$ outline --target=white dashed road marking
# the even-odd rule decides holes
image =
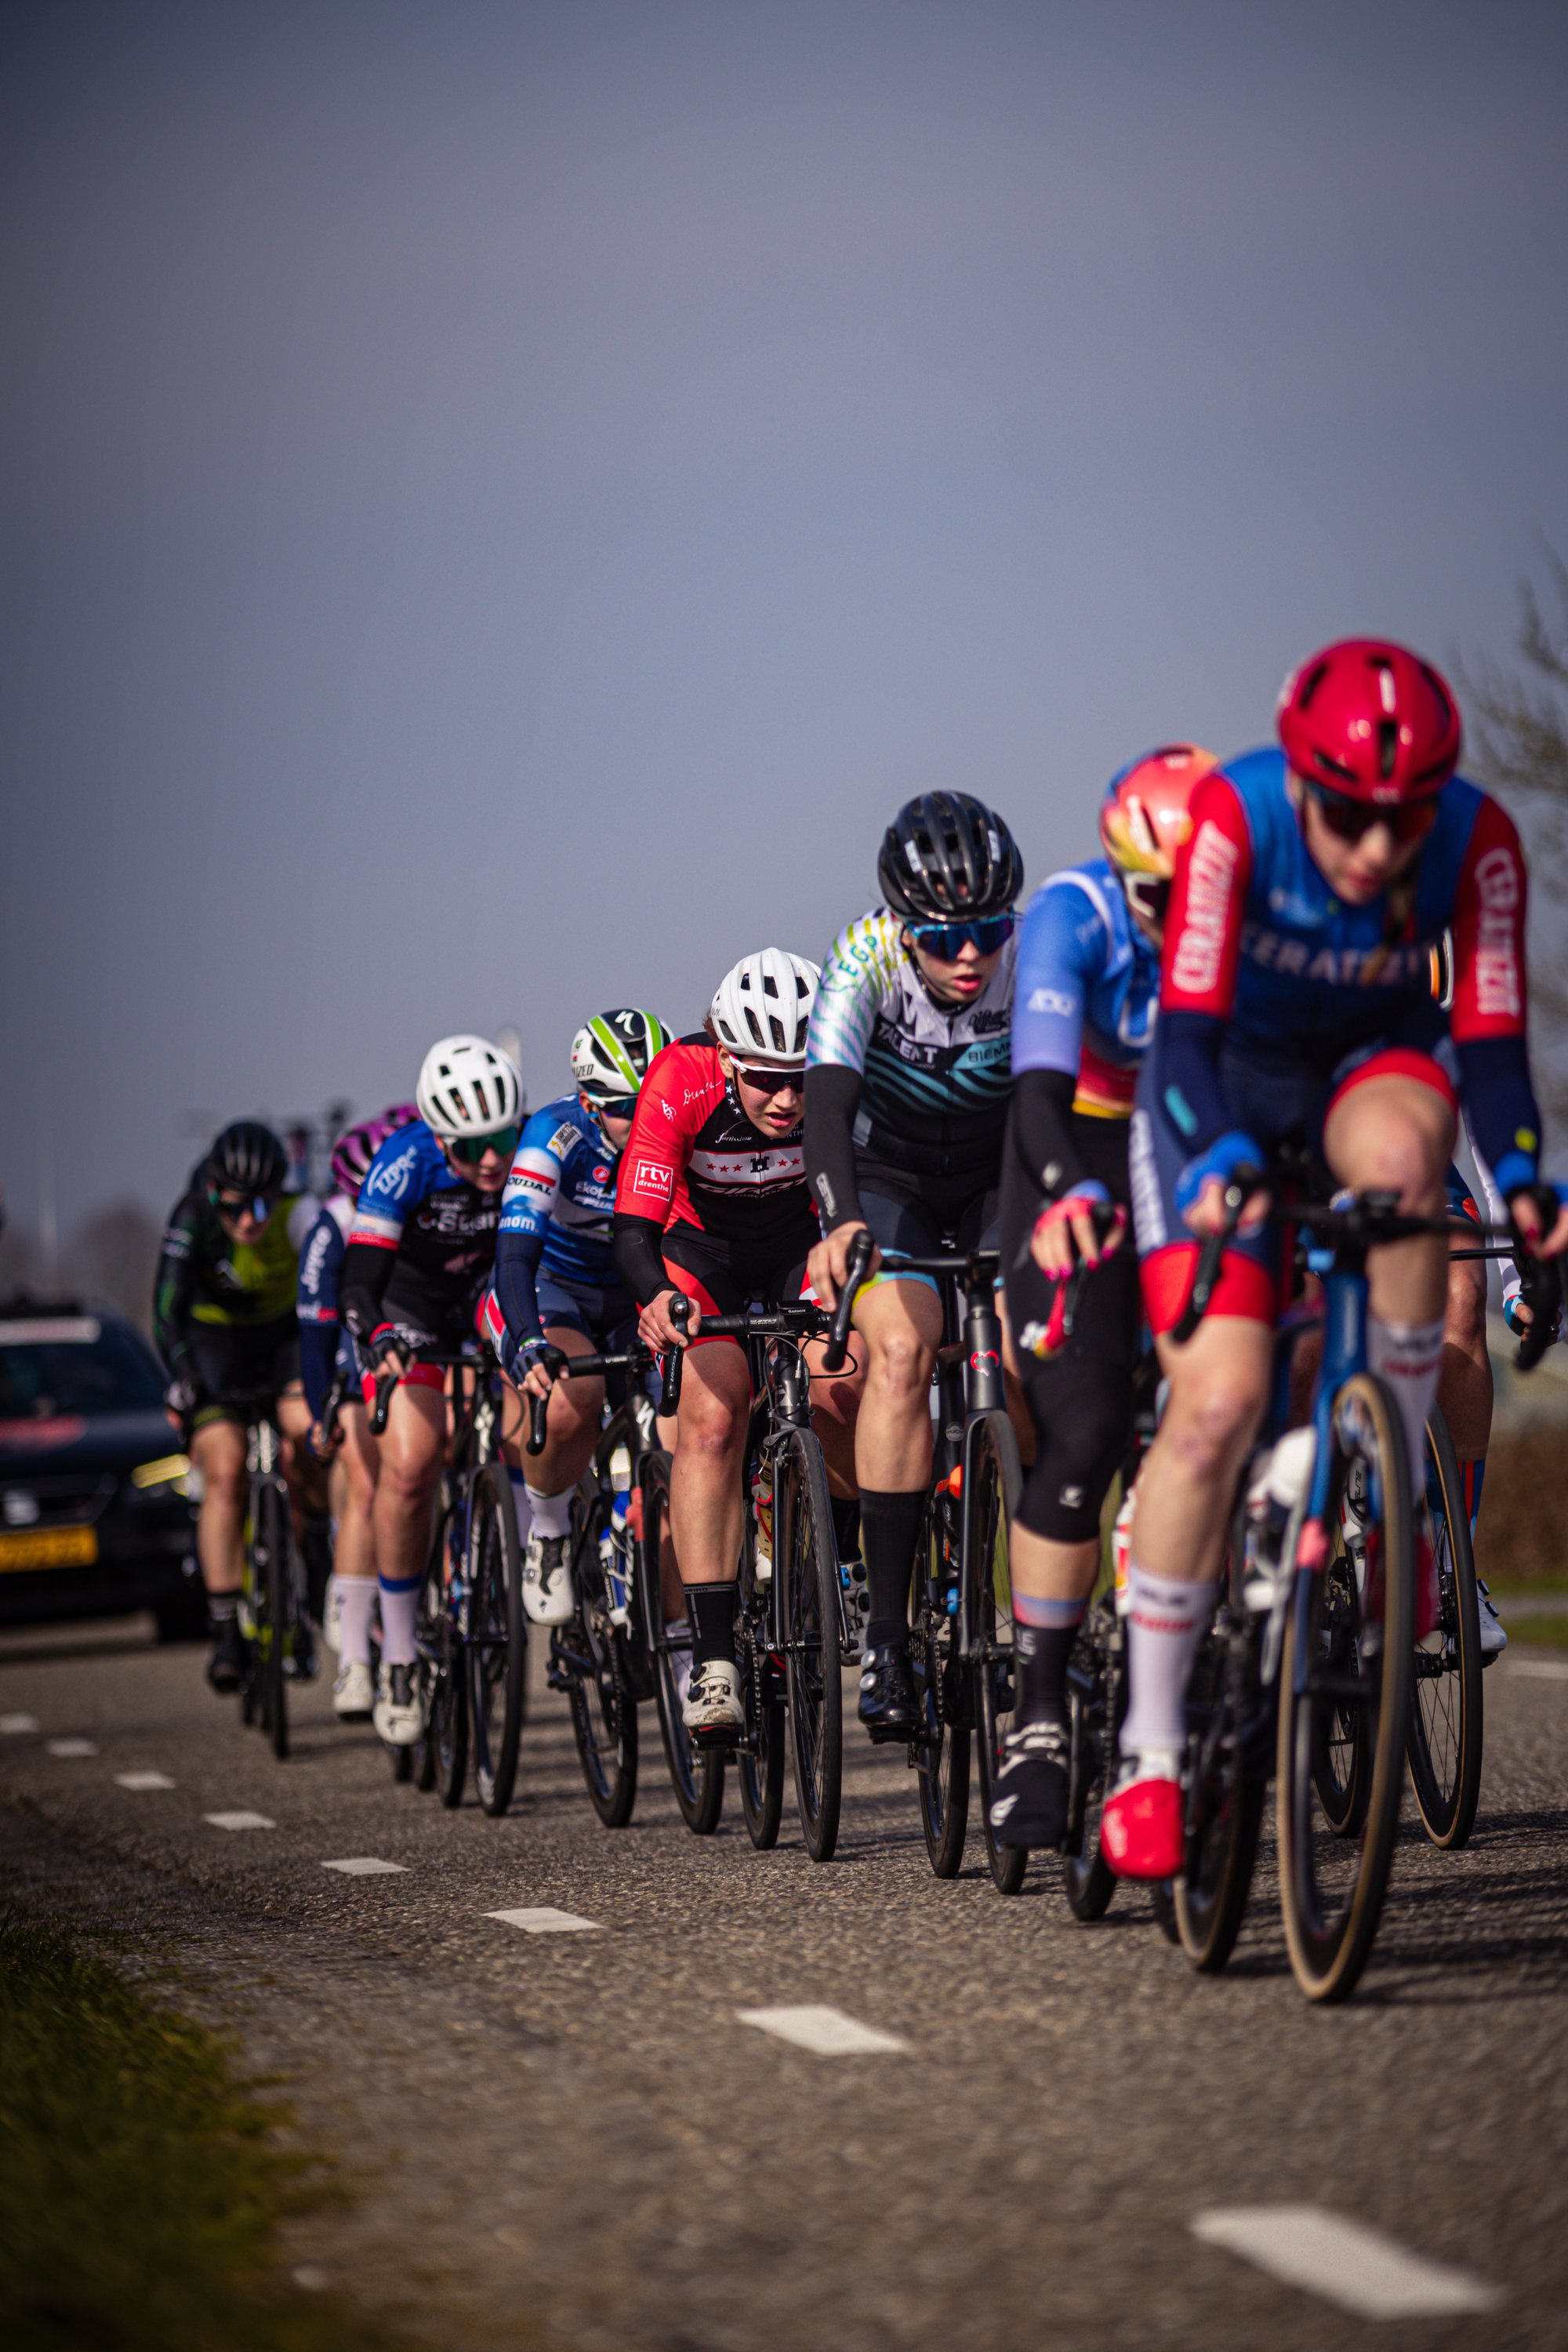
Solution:
[[[841,2011],[826,2005],[800,2005],[736,2011],[739,2021],[802,2048],[825,2055],[903,2052],[910,2046],[900,2039],[864,2025]]]
[[[79,1758],[95,1756],[98,1752],[96,1742],[81,1738],[62,1738],[47,1742],[47,1752],[58,1758]]]
[[[1509,1661],[1508,1671],[1510,1678],[1517,1676],[1531,1676],[1536,1678],[1560,1680],[1568,1679],[1568,1664],[1536,1660],[1517,1659]]]
[[[1493,2310],[1503,2299],[1501,2291],[1468,2272],[1410,2252],[1379,2232],[1337,2213],[1308,2204],[1215,2209],[1196,2214],[1189,2227],[1205,2242],[1225,2248],[1285,2283],[1321,2297],[1359,2316],[1381,2320],[1412,2316],[1443,2316]]]
[[[114,1776],[117,1785],[131,1790],[160,1790],[173,1789],[176,1784],[172,1779],[158,1771],[150,1769],[119,1773]]]
[[[225,1831],[240,1831],[274,1828],[276,1824],[271,1819],[254,1811],[241,1810],[204,1814],[204,1821]]]
[[[363,1856],[325,1861],[321,1866],[350,1875],[362,1875],[405,1873],[407,1866],[378,1858]]]
[[[0,1735],[19,1735],[38,1732],[40,1726],[37,1717],[23,1713],[0,1714]]]
[[[502,1910],[484,1915],[533,1935],[592,1930],[597,1927],[599,1923],[548,1906]]]

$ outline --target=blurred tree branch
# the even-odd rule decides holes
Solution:
[[[1509,668],[1490,659],[1457,667],[1470,727],[1465,767],[1509,803],[1525,838],[1531,878],[1531,967],[1533,1059],[1539,1091],[1553,1129],[1560,1137],[1568,1122],[1568,937],[1563,916],[1568,905],[1568,567],[1553,548],[1542,543],[1556,618],[1544,614],[1533,583],[1521,583],[1521,616],[1515,642],[1522,669]]]

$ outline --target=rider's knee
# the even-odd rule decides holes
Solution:
[[[1407,1213],[1433,1213],[1441,1209],[1446,1194],[1444,1181],[1448,1156],[1442,1139],[1434,1134],[1429,1124],[1414,1115],[1389,1106],[1378,1122],[1369,1124],[1358,1139],[1356,1182],[1359,1189],[1394,1191]]]
[[[1166,1412],[1173,1438],[1198,1476],[1227,1471],[1237,1454],[1249,1442],[1267,1403],[1267,1374],[1246,1360],[1191,1367],[1188,1379],[1176,1381]]]
[[[913,1326],[894,1324],[878,1334],[869,1349],[868,1381],[885,1392],[903,1397],[923,1395],[930,1383],[931,1355]]]
[[[438,1454],[428,1455],[398,1452],[383,1462],[377,1491],[384,1490],[398,1505],[412,1507],[423,1505],[433,1492],[439,1475],[440,1457]]]
[[[742,1440],[750,1402],[739,1402],[712,1390],[698,1389],[694,1384],[683,1393],[679,1426],[679,1445],[710,1457],[728,1456]]]
[[[1447,1344],[1473,1356],[1487,1344],[1487,1303],[1484,1285],[1474,1280],[1468,1267],[1452,1268],[1449,1278],[1445,1321],[1445,1338]]]

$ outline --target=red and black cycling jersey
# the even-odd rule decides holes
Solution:
[[[805,1173],[802,1124],[782,1138],[766,1135],[752,1124],[741,1104],[733,1079],[725,1080],[717,1047],[702,1033],[670,1045],[657,1055],[641,1087],[629,1139],[621,1158],[616,1195],[615,1253],[617,1268],[641,1305],[669,1286],[658,1244],[667,1228],[684,1224],[711,1236],[751,1263],[782,1261],[813,1217]]]

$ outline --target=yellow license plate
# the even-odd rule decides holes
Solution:
[[[59,1568],[92,1564],[99,1557],[96,1529],[90,1526],[69,1526],[58,1528],[0,1530],[0,1572]]]

